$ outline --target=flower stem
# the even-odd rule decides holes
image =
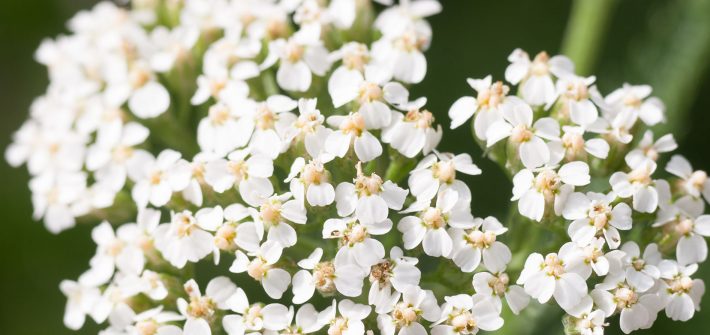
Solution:
[[[597,59],[607,30],[609,21],[611,17],[616,4],[618,0],[575,0],[574,2],[562,45],[561,52],[571,58],[576,63],[576,72],[582,75],[586,75],[590,74],[595,65]]]
[[[394,152],[390,156],[390,161],[386,171],[385,180],[389,180],[395,183],[398,183],[405,178],[414,167],[417,161],[408,158],[398,153]]]

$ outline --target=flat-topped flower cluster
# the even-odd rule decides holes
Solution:
[[[411,97],[407,88],[424,80],[432,31],[425,18],[442,11],[438,1],[300,0],[135,0],[129,9],[105,2],[75,16],[69,23],[71,34],[43,42],[35,57],[49,69],[50,84],[45,94],[34,101],[29,118],[16,133],[5,157],[13,166],[27,165],[35,217],[55,234],[79,224],[94,224],[91,237],[98,246],[86,272],[59,285],[68,300],[63,321],[71,329],[81,329],[88,316],[104,326],[103,335],[308,334],[471,334],[503,328],[505,309],[522,314],[532,298],[543,304],[553,300],[564,312],[567,333],[601,334],[609,318],[619,313],[623,332],[650,327],[661,310],[674,320],[688,321],[698,309],[705,284],[691,276],[707,257],[706,236],[710,236],[710,216],[703,215],[710,188],[707,175],[676,154],[666,165],[668,180],[654,178],[657,162],[677,146],[671,134],[656,139],[648,128],[664,120],[664,107],[647,86],[625,86],[604,97],[594,85],[595,77],[578,77],[569,58],[541,53],[532,59],[522,50],[513,51],[503,83],[488,78],[467,80],[477,95],[457,100],[449,111],[453,129],[473,118],[474,138],[513,179],[512,201],[518,203],[507,223],[471,214],[472,192],[459,176],[482,174],[469,155],[436,151],[443,134],[424,98]]]

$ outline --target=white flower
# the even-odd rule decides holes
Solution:
[[[472,272],[477,269],[482,259],[486,269],[492,272],[504,271],[506,265],[510,260],[512,255],[509,248],[502,243],[496,240],[498,235],[504,234],[507,230],[495,217],[488,217],[484,219],[478,218],[473,221],[473,225],[469,227],[452,225],[449,233],[453,241],[453,250],[451,257],[455,264],[460,267],[462,272]]]
[[[499,329],[503,326],[504,321],[500,316],[500,309],[498,309],[491,299],[481,294],[476,294],[472,296],[463,294],[445,297],[446,302],[443,304],[441,316],[439,320],[435,322],[432,328],[432,335],[440,335],[451,334],[460,335],[477,334],[479,329],[487,331],[494,331]]]
[[[656,169],[656,163],[649,159],[638,162],[627,161],[627,164],[635,163],[630,166],[631,170],[629,173],[621,172],[616,172],[610,176],[610,183],[614,192],[621,198],[626,198],[633,197],[633,208],[638,211],[644,213],[652,213],[657,209],[659,201],[659,196],[653,180],[651,176]]]
[[[422,319],[432,322],[436,321],[441,315],[441,311],[432,290],[423,290],[417,286],[408,286],[401,295],[401,301],[395,304],[387,314],[379,314],[377,318],[378,327],[382,335],[394,335],[398,328],[400,334],[426,335],[428,331],[418,322]]]
[[[369,277],[371,284],[368,296],[369,304],[374,305],[378,314],[386,312],[399,299],[397,294],[404,291],[407,286],[418,286],[421,278],[421,271],[415,266],[418,262],[417,258],[403,256],[403,252],[400,248],[395,246],[390,251],[390,257],[371,267]]]
[[[158,72],[167,72],[171,70],[182,61],[183,61],[199,39],[199,31],[193,27],[185,26],[178,26],[171,30],[162,26],[158,26],[151,31],[151,42],[155,44],[158,50],[151,56],[150,61],[151,68]]]
[[[92,230],[92,238],[97,245],[96,255],[90,261],[91,269],[82,275],[81,279],[83,283],[90,283],[97,286],[107,283],[114,274],[115,269],[126,275],[139,275],[143,270],[145,259],[142,251],[133,238],[131,226],[127,225],[120,226],[115,234],[110,223],[104,221]]]
[[[338,108],[352,101],[357,101],[358,111],[363,117],[365,122],[365,126],[369,129],[379,129],[389,126],[392,119],[392,112],[389,107],[385,102],[392,104],[405,103],[409,94],[405,88],[401,84],[394,82],[384,83],[374,81],[380,78],[373,78],[375,69],[365,72],[365,79],[358,71],[352,71],[350,77],[344,77],[350,74],[344,72],[334,73],[329,82],[328,82],[330,94],[333,99],[333,104]]]
[[[374,265],[379,263],[385,257],[385,249],[381,242],[371,237],[373,235],[383,235],[387,233],[391,230],[393,224],[390,219],[377,223],[362,223],[354,218],[344,218],[342,219],[329,219],[324,222],[323,227],[322,235],[324,239],[334,238],[339,240],[339,247],[336,257],[336,268],[341,264],[354,264],[359,266],[363,269],[368,270]]]
[[[382,146],[377,138],[368,131],[366,126],[365,119],[362,114],[357,112],[344,116],[336,115],[328,118],[328,123],[339,129],[330,133],[325,142],[325,148],[328,153],[336,156],[342,158],[347,154],[352,145],[355,153],[360,161],[367,162],[379,157],[382,153]]]
[[[563,245],[560,250],[560,254],[564,254],[569,261],[568,265],[571,271],[575,272],[581,275],[584,279],[588,279],[593,272],[598,276],[606,276],[611,268],[610,261],[604,253],[604,238],[594,238],[586,244],[579,244],[575,242],[568,242]]]
[[[563,212],[564,219],[573,220],[568,229],[568,234],[573,241],[581,245],[586,245],[592,242],[595,237],[603,236],[610,248],[615,249],[621,244],[619,230],[630,230],[632,225],[631,208],[625,203],[621,202],[615,205],[612,205],[617,196],[612,192],[606,195],[599,193],[589,192],[586,194],[576,192],[569,195],[566,202]]]
[[[605,323],[606,314],[604,310],[598,309],[593,310],[594,307],[592,298],[588,296],[584,300],[579,306],[579,310],[569,315],[573,316],[573,317],[571,326],[582,335],[603,335],[604,327],[608,326],[608,323]]]
[[[183,198],[198,207],[202,206],[204,200],[204,196],[202,186],[206,184],[205,177],[206,166],[208,162],[215,160],[217,156],[211,153],[200,152],[194,156],[192,162],[189,163],[191,172],[190,180],[187,187],[182,192]]]
[[[524,166],[529,169],[533,169],[548,163],[550,160],[550,152],[548,147],[543,139],[552,140],[559,139],[559,124],[555,119],[549,118],[539,118],[533,125],[533,112],[530,106],[526,104],[515,104],[515,105],[502,111],[502,119],[491,124],[486,131],[487,147],[489,148],[504,138],[508,138],[510,143],[516,146],[521,160]]]
[[[250,213],[256,225],[256,231],[260,238],[267,229],[267,240],[277,242],[284,247],[289,247],[295,245],[297,241],[297,235],[295,229],[288,223],[302,224],[306,224],[306,210],[301,201],[297,199],[291,199],[292,195],[289,192],[281,195],[273,195],[260,201],[259,210],[250,209]]]
[[[143,293],[151,299],[157,301],[165,299],[169,293],[166,285],[158,273],[148,270],[144,270],[140,277],[136,276],[125,276],[118,279],[119,283],[119,286],[131,292]]]
[[[653,133],[651,130],[647,130],[637,145],[637,148],[629,152],[626,157],[626,160],[633,162],[638,162],[645,159],[658,160],[660,154],[674,151],[677,147],[677,144],[673,135],[674,134],[667,134],[660,137],[654,143],[653,138]],[[636,165],[638,163],[632,163],[632,165]]]
[[[34,176],[51,171],[60,171],[73,172],[81,169],[86,148],[85,149],[86,138],[63,125],[44,126],[28,120],[13,136],[13,142],[6,150],[5,157],[12,166],[19,166],[26,163],[29,173]]]
[[[346,296],[357,297],[362,293],[363,279],[368,274],[355,264],[338,264],[332,261],[321,261],[323,250],[317,247],[308,258],[301,260],[298,264],[302,269],[293,276],[293,303],[300,304],[310,300],[316,290],[325,296],[330,296],[337,292]]]
[[[128,101],[128,105],[133,114],[142,119],[157,117],[167,111],[170,106],[170,96],[168,90],[160,83],[153,81],[145,84],[133,93]]]
[[[216,231],[223,221],[223,212],[222,207],[218,206],[213,208],[204,208],[200,210],[193,216],[191,212],[187,211],[172,214],[171,222],[162,224],[157,227],[154,234],[155,238],[155,246],[162,254],[164,258],[177,268],[183,268],[187,262],[197,262],[211,253],[213,249],[213,241],[214,237],[210,232]]]
[[[168,149],[161,152],[156,159],[149,155],[139,156],[141,161],[137,160],[132,164],[136,169],[129,169],[129,176],[135,182],[131,194],[137,205],[142,208],[150,204],[157,207],[163,206],[169,202],[173,192],[181,191],[187,187],[190,179],[190,170],[189,165],[185,160],[181,159],[181,153]]]
[[[335,102],[339,93],[347,93],[351,96],[348,101],[355,99],[360,94],[351,91],[345,92],[341,90],[344,86],[351,88],[355,87],[351,85],[342,85],[357,83],[364,81],[364,75],[376,76],[378,80],[385,81],[392,77],[391,68],[382,64],[378,64],[372,60],[372,56],[367,45],[356,42],[349,42],[344,44],[341,48],[331,53],[330,57],[333,62],[340,60],[342,63],[331,75],[328,84],[328,91],[334,101],[334,105],[339,108],[341,104],[336,104]]]
[[[544,257],[540,254],[536,253],[531,254],[527,259],[523,270],[517,282],[519,284],[524,285],[525,292],[542,303],[546,303],[554,296],[555,300],[559,306],[565,310],[570,310],[582,301],[582,299],[587,293],[587,285],[583,277],[577,273],[571,272],[570,264],[573,264],[577,255],[570,255],[562,254],[562,249],[560,254],[551,253]]]
[[[558,215],[562,213],[567,196],[573,192],[575,186],[582,186],[590,184],[589,167],[585,162],[576,161],[562,165],[557,172],[552,167],[544,167],[538,170],[536,176],[532,170],[524,169],[518,172],[513,179],[513,194],[512,201],[518,200],[518,209],[521,215],[537,221],[541,221],[546,211],[549,215],[549,209],[554,209],[554,213]]]
[[[130,243],[137,246],[145,253],[150,252],[154,246],[153,244],[155,236],[155,232],[160,223],[161,212],[157,210],[149,208],[143,208],[138,211],[137,217],[135,223],[128,223],[123,225],[119,228],[122,235],[125,235],[125,240],[130,241]]]
[[[312,304],[305,304],[299,308],[295,315],[295,323],[291,320],[291,325],[284,329],[284,333],[289,334],[307,334],[316,332],[321,329],[324,325],[319,322],[318,317],[318,313]],[[293,307],[291,307],[289,311],[289,316],[293,319]]]
[[[620,312],[620,320],[619,324],[622,331],[627,334],[638,329],[645,329],[650,328],[655,321],[658,313],[663,307],[663,300],[656,294],[644,294],[628,284],[622,279],[619,281],[606,281],[597,285],[597,288],[590,293],[595,305],[604,312],[607,317],[611,316],[616,311]]]
[[[418,202],[423,200],[432,199],[436,194],[445,190],[451,188],[457,191],[462,202],[469,202],[470,198],[470,192],[467,185],[461,181],[456,179],[457,171],[469,175],[477,175],[481,174],[481,170],[473,163],[470,155],[464,154],[455,155],[448,153],[443,153],[435,152],[422,159],[410,173],[408,183],[411,194],[415,196]]]
[[[708,179],[707,173],[701,170],[693,171],[692,167],[688,161],[683,157],[679,155],[674,155],[666,166],[666,171],[681,178],[682,187],[685,192],[693,197],[698,198],[702,195],[706,202],[710,203],[710,179]]]
[[[46,227],[49,231],[56,234],[75,225],[75,218],[82,214],[74,207],[74,203],[79,200],[86,189],[86,174],[79,172],[74,173],[46,173],[31,179],[29,187],[32,192],[33,216],[35,220],[43,219]]]
[[[86,315],[90,315],[95,305],[100,298],[101,294],[100,290],[97,287],[84,285],[70,280],[63,280],[60,284],[60,289],[67,298],[64,317],[64,325],[73,330],[77,330],[81,328],[85,321]]]
[[[558,78],[574,73],[574,65],[570,59],[565,56],[559,55],[551,57],[544,51],[537,54],[532,61],[527,53],[520,49],[516,49],[508,56],[508,60],[511,64],[506,68],[505,75],[506,80],[512,84],[516,85],[520,82],[520,89],[524,100],[534,106],[547,105],[551,105],[557,97],[555,85],[552,79],[553,75]]]
[[[245,272],[254,279],[261,282],[267,295],[273,299],[280,299],[283,294],[286,290],[291,282],[291,277],[288,272],[275,266],[281,257],[283,247],[275,241],[267,241],[255,252],[249,254],[254,257],[250,260],[246,254],[239,250],[236,253],[236,258],[228,271],[235,273],[241,273]]]
[[[239,287],[236,292],[228,302],[229,308],[233,311],[240,314],[234,314],[226,315],[222,320],[223,327],[227,334],[232,335],[243,335],[246,333],[251,334],[262,331],[279,331],[287,328],[294,314],[286,306],[276,303],[266,305],[259,303],[250,304],[244,291]]]
[[[609,274],[606,279],[612,282],[621,282],[625,278],[629,285],[633,287],[640,292],[646,292],[654,286],[660,274],[657,266],[661,259],[657,244],[648,244],[642,256],[638,245],[634,241],[624,243],[618,253],[609,252],[606,256],[620,255],[621,266],[618,270],[612,267]]]
[[[129,300],[141,292],[130,290],[131,287],[122,286],[124,283],[114,283],[112,282],[105,288],[92,308],[90,312],[92,319],[98,323],[102,323],[108,320],[112,324],[123,323],[124,326],[126,321],[120,320],[120,316],[125,315],[125,311],[131,307],[128,304]]]
[[[297,118],[290,126],[290,128],[284,131],[284,143],[303,141],[307,151],[312,157],[316,157],[321,153],[325,151],[325,142],[331,130],[327,128],[323,125],[325,118],[316,107],[317,99],[311,99],[301,98],[298,102],[298,106],[299,114]]]
[[[301,304],[311,299],[316,289],[321,292],[330,293],[334,292],[334,280],[335,276],[333,262],[320,262],[323,252],[322,248],[316,248],[308,257],[298,262],[298,266],[302,268],[293,277],[292,283],[293,295],[293,304]]]
[[[234,102],[245,101],[250,89],[244,81],[229,78],[227,73],[221,72],[216,72],[198,76],[197,81],[198,88],[190,101],[192,105],[200,105],[212,98],[218,102],[223,102],[235,106]]]
[[[592,86],[596,80],[595,76],[585,77],[579,77],[575,75],[569,75],[561,78],[556,82],[557,93],[561,102],[561,113],[569,118],[575,124],[585,127],[594,123],[599,116],[597,108],[592,101],[601,101],[601,97],[596,88],[596,86]]]
[[[664,111],[665,107],[659,99],[654,97],[648,98],[652,90],[650,86],[646,85],[640,85],[636,86],[627,84],[624,84],[623,87],[616,90],[609,94],[605,99],[606,103],[613,108],[614,112],[619,114],[624,113],[634,114],[642,120],[647,126],[653,126],[665,120]]]
[[[369,306],[355,303],[345,298],[338,303],[334,299],[331,306],[330,306],[320,313],[318,318],[319,322],[328,325],[327,333],[337,335],[361,335],[365,334],[365,327],[363,321],[371,312],[371,307]]]
[[[523,288],[517,285],[510,285],[510,279],[507,273],[503,272],[490,273],[488,272],[478,272],[473,277],[472,284],[478,296],[479,295],[492,299],[499,311],[501,308],[503,296],[505,298],[511,311],[516,315],[528,305],[530,298],[525,292]]]
[[[378,129],[386,127],[390,125],[392,116],[392,111],[386,103],[393,104],[406,103],[409,93],[401,84],[394,82],[386,82],[387,78],[382,78],[382,74],[378,72],[379,68],[366,68],[364,78],[360,71],[352,70],[348,70],[343,66],[333,73],[328,84],[328,89],[333,101],[334,107],[338,108],[352,101],[356,102],[358,113],[363,116],[365,124],[368,129]]]
[[[261,66],[262,70],[268,68],[280,61],[276,76],[277,81],[280,87],[288,91],[305,92],[310,88],[312,80],[312,74],[323,76],[330,67],[330,63],[328,59],[328,52],[323,46],[319,35],[312,32],[302,30],[301,33],[297,33],[287,40],[281,39],[274,41],[269,44],[269,53],[266,59]]]
[[[383,37],[374,43],[372,47],[372,55],[375,60],[392,69],[394,78],[405,83],[417,83],[422,81],[426,73],[427,67],[426,59],[422,52],[428,49],[432,34],[431,27],[422,18],[436,14],[441,11],[441,6],[438,1],[430,0],[419,0],[412,2],[408,1],[397,6],[393,6],[382,12],[374,22],[374,26],[382,32]]]
[[[658,220],[653,226],[658,227],[662,226],[667,228],[670,233],[679,237],[676,246],[676,257],[680,265],[685,265],[703,262],[707,259],[708,249],[704,237],[710,236],[710,215],[701,215],[703,212],[702,202],[700,206],[694,205],[697,203],[687,196],[677,200],[670,208],[666,208],[659,211]]]
[[[254,154],[260,154],[275,160],[286,148],[286,143],[281,139],[296,118],[296,116],[290,112],[298,106],[297,102],[286,96],[280,95],[271,95],[263,102],[258,103],[255,109],[247,111],[243,117],[250,119],[252,129],[248,129],[248,133],[253,133],[249,146]]]
[[[374,25],[385,35],[398,35],[408,29],[410,25],[419,24],[426,24],[425,18],[439,13],[443,9],[438,0],[418,0],[402,2],[398,5],[394,5],[390,2],[386,0],[379,0],[380,3],[392,6],[381,12]]]
[[[239,150],[233,152],[228,155],[227,159],[218,159],[211,161],[206,164],[204,177],[206,182],[218,193],[222,193],[234,187],[238,188],[241,196],[246,203],[253,206],[259,205],[263,199],[273,193],[273,186],[268,178],[272,176],[273,172],[273,163],[269,158],[258,155],[251,155],[248,150]]]
[[[121,320],[126,320],[131,323],[125,327],[126,334],[141,334],[142,331],[153,331],[157,334],[182,334],[182,329],[170,323],[184,320],[183,316],[174,312],[163,310],[163,306],[160,306],[147,310],[137,314],[129,308],[122,311],[125,315],[120,316]]]
[[[217,103],[209,108],[207,116],[200,121],[197,131],[197,140],[200,147],[203,152],[212,152],[219,156],[223,156],[235,149],[246,146],[252,134],[253,128],[252,120],[237,113],[236,108],[224,103]],[[240,108],[249,108],[249,104],[255,109],[254,102],[248,99],[243,99],[240,103]]]
[[[306,163],[305,159],[301,157],[296,158],[293,163],[288,177],[284,181],[290,184],[290,190],[294,197],[302,202],[307,199],[309,205],[314,206],[326,206],[331,204],[335,199],[335,190],[330,181],[330,172],[323,166],[333,158],[327,155],[322,155]]]
[[[665,301],[665,307],[666,315],[673,320],[678,321],[686,321],[692,318],[695,311],[700,311],[700,301],[705,290],[704,282],[700,279],[693,279],[689,277],[697,271],[698,264],[693,264],[686,266],[682,266],[671,260],[663,260],[659,265],[663,286],[659,293]]]
[[[402,218],[396,227],[403,235],[404,247],[409,250],[415,248],[421,243],[426,254],[433,257],[449,257],[453,248],[453,242],[446,230],[449,226],[456,228],[471,228],[475,224],[472,216],[466,206],[458,206],[458,193],[453,190],[445,190],[437,196],[435,207],[430,207],[430,200],[415,203],[403,212],[418,212],[417,216],[409,216]]]
[[[390,181],[384,181],[377,174],[373,173],[369,176],[365,176],[362,170],[361,163],[357,164],[357,175],[354,180],[354,184],[345,182],[339,184],[336,189],[336,206],[338,214],[343,217],[351,215],[354,211],[356,219],[363,223],[375,223],[384,221],[388,216],[389,209],[400,210],[402,207],[408,191],[399,187]]]
[[[606,159],[610,150],[609,142],[602,138],[598,138],[584,139],[585,131],[584,127],[568,126],[562,126],[563,134],[559,140],[554,140],[548,143],[549,148],[551,155],[551,161],[559,161],[565,158],[567,161],[586,160],[591,156],[602,159]]]
[[[254,252],[259,249],[261,241],[263,237],[263,230],[259,230],[256,223],[252,221],[242,222],[247,218],[249,218],[251,214],[248,208],[236,202],[224,209],[224,223],[215,231],[213,255],[215,264],[219,264],[221,251],[234,252],[238,247],[249,252]]]
[[[203,63],[203,69],[205,76],[217,78],[220,76],[226,77],[227,72],[231,78],[238,81],[250,79],[260,75],[260,69],[253,59],[258,55],[262,48],[261,43],[253,38],[241,35],[241,29],[235,29],[235,33],[226,32],[224,37],[211,44],[205,53]],[[237,59],[236,63],[233,61]]]
[[[619,113],[615,115],[610,115],[606,113],[603,118],[599,118],[591,125],[587,127],[590,131],[606,135],[610,140],[625,144],[629,144],[634,138],[633,132],[639,117],[634,113]]]
[[[491,75],[483,79],[467,79],[468,84],[478,93],[477,97],[463,97],[458,99],[451,107],[448,114],[452,121],[451,128],[457,128],[477,113],[474,120],[474,130],[477,137],[481,140],[487,140],[486,134],[490,126],[497,121],[502,120],[502,111],[511,108],[517,104],[524,104],[524,101],[514,96],[508,96],[509,87],[500,82],[492,83]]]
[[[130,122],[123,125],[119,128],[98,133],[96,141],[93,145],[88,148],[86,158],[86,168],[90,171],[96,171],[96,177],[103,181],[107,181],[110,186],[113,190],[119,190],[123,188],[127,175],[129,169],[137,169],[134,162],[143,160],[137,156],[146,156],[150,155],[148,152],[134,147],[144,142],[148,138],[149,134],[148,129],[137,123]]]
[[[299,0],[300,4],[295,9],[293,17],[294,22],[300,26],[302,30],[315,30],[319,36],[321,33],[322,26],[327,25],[330,20],[329,14],[327,8],[319,2],[311,0]],[[356,9],[352,8],[349,10],[353,11]],[[351,14],[344,14],[350,16],[354,16]]]
[[[411,102],[398,105],[398,108],[403,110],[406,114],[397,113],[393,114],[394,119],[389,127],[382,132],[382,141],[390,144],[390,146],[406,157],[412,158],[420,153],[427,154],[433,151],[440,141],[442,137],[442,129],[440,125],[434,126],[434,117],[431,112],[422,108],[426,102],[426,98],[421,98]]]
[[[226,310],[230,308],[229,302],[238,290],[236,285],[230,281],[228,277],[220,276],[213,279],[208,283],[205,294],[201,293],[199,287],[196,282],[192,279],[185,283],[184,288],[189,300],[180,297],[177,301],[178,308],[180,312],[186,319],[183,329],[184,335],[207,335],[212,334],[209,323],[216,313],[220,310]]]

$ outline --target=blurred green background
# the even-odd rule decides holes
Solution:
[[[429,97],[429,107],[444,125],[449,125],[446,112],[455,99],[471,92],[464,79],[468,77],[483,77],[488,74],[502,80],[508,54],[519,46],[533,55],[543,49],[554,55],[560,51],[570,13],[575,12],[575,20],[603,27],[598,40],[585,29],[567,37],[575,50],[590,49],[599,53],[588,59],[588,69],[598,77],[598,84],[604,95],[625,82],[651,84],[668,106],[669,124],[663,127],[676,135],[680,144],[680,152],[689,158],[695,168],[710,171],[710,102],[710,0],[580,0],[510,1],[444,0],[444,12],[430,19],[434,32],[434,41],[428,53],[429,69],[426,80],[415,88],[415,94]],[[40,223],[32,221],[27,172],[22,169],[12,169],[3,161],[0,165],[0,202],[2,217],[0,236],[0,335],[71,334],[61,323],[65,300],[57,286],[63,278],[75,278],[86,269],[94,248],[90,238],[90,227],[78,227],[56,236],[49,234]],[[95,0],[1,0],[0,5],[0,100],[2,104],[0,127],[0,148],[4,151],[12,133],[25,118],[32,99],[43,92],[48,80],[45,70],[33,60],[33,52],[43,38],[55,36],[66,31],[65,23],[77,10],[91,7]],[[481,159],[481,151],[473,143],[465,126],[455,131],[447,131],[441,149],[449,151],[470,153],[485,172],[485,177],[467,178],[474,193],[473,206],[475,216],[496,215],[502,218],[509,203],[510,183],[493,163]],[[646,334],[707,334],[710,327],[710,300],[706,294],[703,311],[687,323],[671,322],[661,315],[652,331],[638,332]],[[544,334],[561,334],[561,325],[555,321]],[[80,334],[96,334],[97,327],[89,321]],[[710,264],[704,264],[700,275],[710,282]],[[613,318],[606,334],[620,333]]]

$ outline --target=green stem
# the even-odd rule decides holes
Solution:
[[[589,75],[594,67],[609,24],[617,0],[575,0],[573,6],[571,15],[566,30],[562,46],[562,53],[571,58],[575,63],[577,73],[581,75]]]
[[[196,143],[196,139],[192,131],[180,123],[172,112],[167,112],[156,118],[142,120],[142,123],[151,130],[151,135],[153,135],[157,145],[163,148],[171,148],[181,152],[184,157],[191,157],[200,151]]]
[[[655,94],[666,104],[667,122],[657,125],[655,130],[659,133],[672,132],[676,137],[679,142],[690,132],[684,131],[691,124],[689,114],[699,92],[702,88],[702,83],[710,67],[708,60],[710,56],[710,1],[672,1],[655,12],[649,19],[653,26],[674,27],[668,32],[653,30],[639,47],[634,47],[630,62],[641,74],[641,78],[653,86]],[[663,18],[663,22],[658,22],[659,17]],[[645,55],[657,55],[652,57]]]
[[[414,167],[416,163],[413,159],[410,159],[398,153],[394,152],[391,157],[385,176],[385,180],[389,180],[395,183],[399,183],[403,178],[405,178]]]
[[[507,308],[503,310],[502,316],[505,322],[502,328],[496,332],[496,334],[511,335],[552,334],[562,334],[562,325],[560,319],[562,315],[561,310],[551,303],[543,304],[539,304],[536,300],[531,300],[530,305],[523,310],[519,315],[515,315]]]

